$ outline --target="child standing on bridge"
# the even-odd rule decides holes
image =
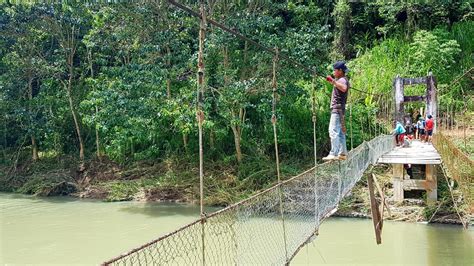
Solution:
[[[347,97],[350,86],[349,82],[346,76],[349,70],[343,61],[338,61],[333,66],[333,71],[334,79],[330,76],[326,76],[326,80],[332,84],[333,86],[331,101],[331,114],[329,126],[329,134],[331,141],[331,150],[328,156],[327,156],[322,159],[326,161],[331,160],[345,160],[347,155],[346,138],[346,130],[344,118],[346,101],[347,101]]]
[[[424,134],[425,136],[425,122],[423,118],[421,117],[418,118],[417,126],[418,130],[417,134],[417,138],[421,139],[422,143],[425,139]]]
[[[432,135],[434,127],[434,121],[431,115],[428,115],[427,119],[425,125],[426,123],[426,142],[430,143],[432,139]]]

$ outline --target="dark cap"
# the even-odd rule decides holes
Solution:
[[[340,69],[346,73],[350,71],[349,70],[347,67],[345,62],[343,61],[337,61],[337,62],[333,64],[333,69]]]

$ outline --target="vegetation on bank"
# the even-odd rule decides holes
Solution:
[[[378,182],[385,196],[389,209],[384,208],[383,220],[415,222],[422,222],[445,223],[453,224],[472,223],[473,215],[469,205],[463,201],[463,195],[459,189],[454,189],[452,196],[448,186],[443,171],[440,167],[436,168],[438,188],[438,202],[433,205],[426,205],[426,192],[408,192],[403,202],[397,202],[391,201],[393,194],[393,189],[391,180],[392,176],[392,169],[388,166],[382,165],[378,165],[366,171],[360,182],[357,183],[349,195],[340,202],[336,216],[371,218],[371,210],[369,192],[367,183],[367,179],[369,175],[375,174]],[[456,206],[452,201],[453,196],[456,201]],[[419,174],[418,169],[414,173]]]
[[[2,191],[23,193],[44,196],[54,196],[67,194],[79,197],[92,198],[109,201],[139,200],[156,201],[197,202],[199,198],[199,177],[196,158],[188,157],[183,158],[175,157],[158,162],[154,161],[141,161],[126,165],[121,165],[109,160],[92,160],[84,162],[84,170],[80,171],[74,157],[62,157],[60,161],[56,159],[43,159],[33,164],[30,162],[17,166],[17,170],[12,175],[0,177],[0,185]],[[206,204],[223,206],[245,198],[252,194],[257,190],[270,186],[274,181],[274,162],[268,157],[267,160],[251,161],[244,160],[245,164],[237,170],[232,162],[225,164],[221,162],[208,162],[206,170],[206,184],[205,188]],[[294,176],[302,169],[306,169],[309,165],[296,161],[291,165],[287,163],[281,165],[282,176]],[[1,171],[7,173],[10,169],[3,167]]]
[[[196,201],[198,190],[197,126],[195,121],[196,71],[198,20],[162,3],[130,3],[85,5],[79,3],[14,5],[7,3],[0,4],[0,137],[0,190],[43,195],[68,194],[112,200],[146,199]],[[335,4],[324,1],[277,1],[248,3],[215,1],[208,8],[209,16],[270,47],[277,46],[283,52],[321,73],[329,73],[332,60],[349,60],[352,87],[383,96],[373,96],[353,90],[349,99],[351,109],[349,146],[353,147],[381,132],[386,132],[392,81],[395,76],[424,76],[431,70],[438,80],[441,112],[456,113],[457,123],[474,108],[474,102],[464,100],[473,97],[473,80],[465,77],[454,83],[457,77],[472,67],[474,30],[472,5],[463,1],[454,1],[449,5],[438,3],[395,3],[388,5],[383,1],[367,3],[338,0]],[[204,129],[206,192],[208,204],[229,204],[275,182],[273,135],[271,124],[271,58],[268,54],[213,27],[209,27],[205,45],[206,87],[204,106],[206,117]],[[281,60],[278,66],[278,132],[283,176],[291,176],[312,165],[312,123],[311,100],[312,90],[316,89],[316,108],[318,156],[324,156],[329,148],[328,135],[330,86]],[[409,94],[422,93],[422,86],[408,89]],[[195,3],[188,3],[195,10],[199,10]],[[420,107],[414,104],[408,110]]]
[[[458,133],[450,137],[450,138],[456,146],[472,160],[474,161],[474,134],[468,135],[464,138],[464,136],[458,132],[456,132]],[[449,137],[449,131],[447,134],[448,134]]]

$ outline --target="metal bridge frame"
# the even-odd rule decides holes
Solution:
[[[434,124],[433,133],[436,133],[438,112],[437,103],[437,95],[436,91],[437,83],[435,78],[432,74],[432,72],[428,72],[428,76],[424,77],[414,78],[403,78],[398,76],[394,79],[393,86],[393,90],[395,102],[395,110],[394,118],[398,121],[405,125],[404,116],[405,118],[405,103],[411,102],[426,101],[426,114],[432,115],[434,120]],[[426,94],[421,96],[404,96],[404,89],[405,85],[416,85],[419,84],[426,84]]]

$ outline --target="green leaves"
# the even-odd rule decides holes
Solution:
[[[438,30],[433,32],[429,32],[421,29],[420,31],[416,32],[413,38],[413,41],[410,45],[410,60],[412,73],[416,75],[426,75],[429,70],[443,78],[440,74],[451,68],[455,62],[455,60],[460,52],[460,47],[456,40],[452,40],[448,39],[448,33],[442,30]]]
[[[350,76],[352,87],[372,93],[385,93],[390,96],[393,80],[397,75],[404,76],[409,75],[409,66],[407,58],[409,57],[409,47],[406,42],[396,39],[388,39],[376,46],[359,57],[350,62],[349,66],[351,70]],[[363,98],[369,104],[373,101],[367,95],[356,91],[351,91],[351,97],[353,101]]]
[[[54,5],[1,5],[0,24],[0,111],[6,115],[1,118],[12,137],[6,141],[11,147],[29,133],[37,136],[40,149],[73,153],[78,140],[66,89],[72,83],[72,107],[76,110],[79,124],[86,126],[82,129],[87,154],[93,154],[97,136],[106,156],[121,162],[145,159],[161,159],[169,155],[197,152],[196,100],[197,96],[196,71],[199,21],[165,4],[153,2],[143,3],[114,3],[87,5],[78,2]],[[343,0],[333,2],[293,1],[210,1],[208,8],[211,17],[271,49],[277,47],[283,53],[320,73],[327,73],[331,51],[339,58],[354,56],[356,47],[358,57],[350,63],[352,87],[370,92],[390,94],[394,76],[424,76],[431,68],[443,91],[448,89],[443,86],[458,69],[456,61],[465,67],[472,63],[472,22],[454,23],[451,32],[441,30],[429,31],[437,25],[447,23],[447,17],[465,16],[465,5],[444,7],[436,4],[386,3],[382,1],[366,3]],[[204,110],[206,115],[204,124],[205,144],[212,147],[213,159],[219,160],[235,152],[236,139],[240,139],[243,155],[272,155],[273,135],[270,121],[272,108],[272,55],[209,24],[205,45],[205,79]],[[278,130],[283,153],[306,158],[312,147],[311,94],[313,89],[309,73],[282,60],[277,61],[277,102]],[[350,99],[355,116],[361,116],[354,134],[359,142],[364,138],[362,125],[376,122],[364,120],[379,107],[379,99],[352,91]],[[327,148],[328,110],[331,86],[318,80],[316,86],[318,133],[318,143]],[[441,101],[459,105],[460,85],[449,88],[451,94],[440,96]],[[33,99],[27,98],[28,80],[33,82]],[[187,1],[197,11],[197,3]]]

